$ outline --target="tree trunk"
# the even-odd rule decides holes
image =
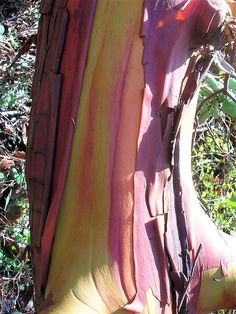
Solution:
[[[214,58],[206,47],[224,20],[227,8],[224,1],[194,0],[185,1],[177,0],[147,0],[143,3],[139,0],[72,0],[44,0],[41,5],[42,15],[39,28],[35,77],[32,91],[33,101],[28,149],[27,173],[31,211],[32,251],[37,309],[39,313],[204,313],[215,309],[236,307],[236,240],[218,231],[199,204],[192,184],[191,165],[192,130],[196,108],[197,89]]]

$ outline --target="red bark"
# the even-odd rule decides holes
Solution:
[[[192,131],[195,112],[197,89],[213,59],[212,51],[207,48],[207,44],[215,42],[215,33],[225,18],[227,8],[224,1],[195,0],[183,1],[159,1],[145,0],[143,22],[141,34],[144,46],[143,56],[137,65],[138,70],[143,63],[143,71],[137,81],[143,81],[144,93],[140,109],[136,109],[134,114],[124,112],[122,98],[126,87],[134,34],[131,29],[127,41],[127,49],[123,55],[124,62],[119,64],[120,78],[111,90],[114,100],[106,111],[117,113],[110,116],[110,141],[106,142],[112,161],[108,166],[111,185],[110,189],[109,228],[107,248],[116,280],[127,300],[125,304],[119,304],[129,312],[143,313],[147,302],[147,292],[151,289],[157,313],[168,313],[171,305],[172,313],[197,313],[197,305],[201,311],[205,310],[198,303],[202,275],[205,270],[221,267],[223,276],[227,276],[228,263],[236,260],[236,241],[220,233],[206,215],[198,202],[191,179],[191,159]],[[31,212],[33,262],[36,293],[36,303],[39,308],[54,304],[57,292],[51,291],[45,294],[53,244],[57,222],[61,215],[61,206],[71,154],[71,146],[74,139],[74,131],[87,64],[88,50],[91,46],[90,34],[93,29],[98,8],[95,1],[82,0],[70,1],[42,1],[37,60],[33,91],[33,103],[28,151],[27,171]],[[137,137],[132,133],[133,143],[137,146],[133,161],[135,166],[131,178],[131,195],[133,206],[124,208],[122,196],[127,186],[120,179],[124,149],[128,150],[128,144],[122,131],[122,117],[126,123],[135,118],[139,128]],[[94,111],[103,119],[103,111],[94,107],[100,94],[91,88],[88,108],[86,146],[82,155],[83,163],[79,167],[92,167],[96,136],[93,130],[96,118]],[[95,286],[108,309],[113,305],[109,291],[95,279]],[[84,168],[84,185],[79,186],[80,192],[84,187],[84,199],[90,197],[88,180]],[[228,307],[236,306],[233,295],[220,305]],[[110,37],[106,34],[102,40],[107,43]],[[95,79],[91,86],[97,87]],[[98,176],[95,171],[93,180]],[[200,46],[204,52],[199,52]]]

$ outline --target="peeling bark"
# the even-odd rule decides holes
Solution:
[[[199,313],[224,307],[235,308],[236,240],[219,232],[199,204],[193,186],[191,174],[191,153],[193,124],[196,108],[197,90],[215,55],[207,45],[216,43],[216,32],[223,22],[228,9],[224,1],[197,0],[181,1],[121,1],[117,0],[89,1],[56,1],[42,1],[36,69],[32,93],[33,97],[28,155],[27,173],[31,211],[32,245],[37,311],[42,313]],[[217,290],[216,298],[208,298],[208,288],[216,285],[214,269],[223,283]]]

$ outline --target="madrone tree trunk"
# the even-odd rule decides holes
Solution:
[[[32,93],[33,99],[28,150],[27,174],[31,212],[32,256],[35,287],[35,304],[37,313],[81,314],[138,313],[164,314],[169,313],[207,313],[212,310],[236,307],[236,239],[217,230],[200,205],[193,187],[191,172],[191,152],[193,123],[196,109],[197,89],[214,58],[214,50],[220,47],[221,27],[228,10],[224,0],[45,0],[41,4],[41,17],[38,36],[36,67]]]

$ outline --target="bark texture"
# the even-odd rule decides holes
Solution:
[[[205,46],[213,41],[215,33],[225,18],[227,7],[224,1],[196,0],[162,0],[156,1],[96,0],[44,0],[41,5],[42,16],[39,28],[37,61],[32,93],[33,97],[28,154],[27,172],[31,210],[32,246],[37,310],[41,313],[194,313],[202,313],[223,307],[230,308],[236,307],[236,240],[218,231],[199,204],[192,182],[191,167],[192,132],[196,106],[197,89],[213,59],[213,55]],[[217,297],[210,298],[213,290]],[[203,46],[203,53],[198,52]]]

